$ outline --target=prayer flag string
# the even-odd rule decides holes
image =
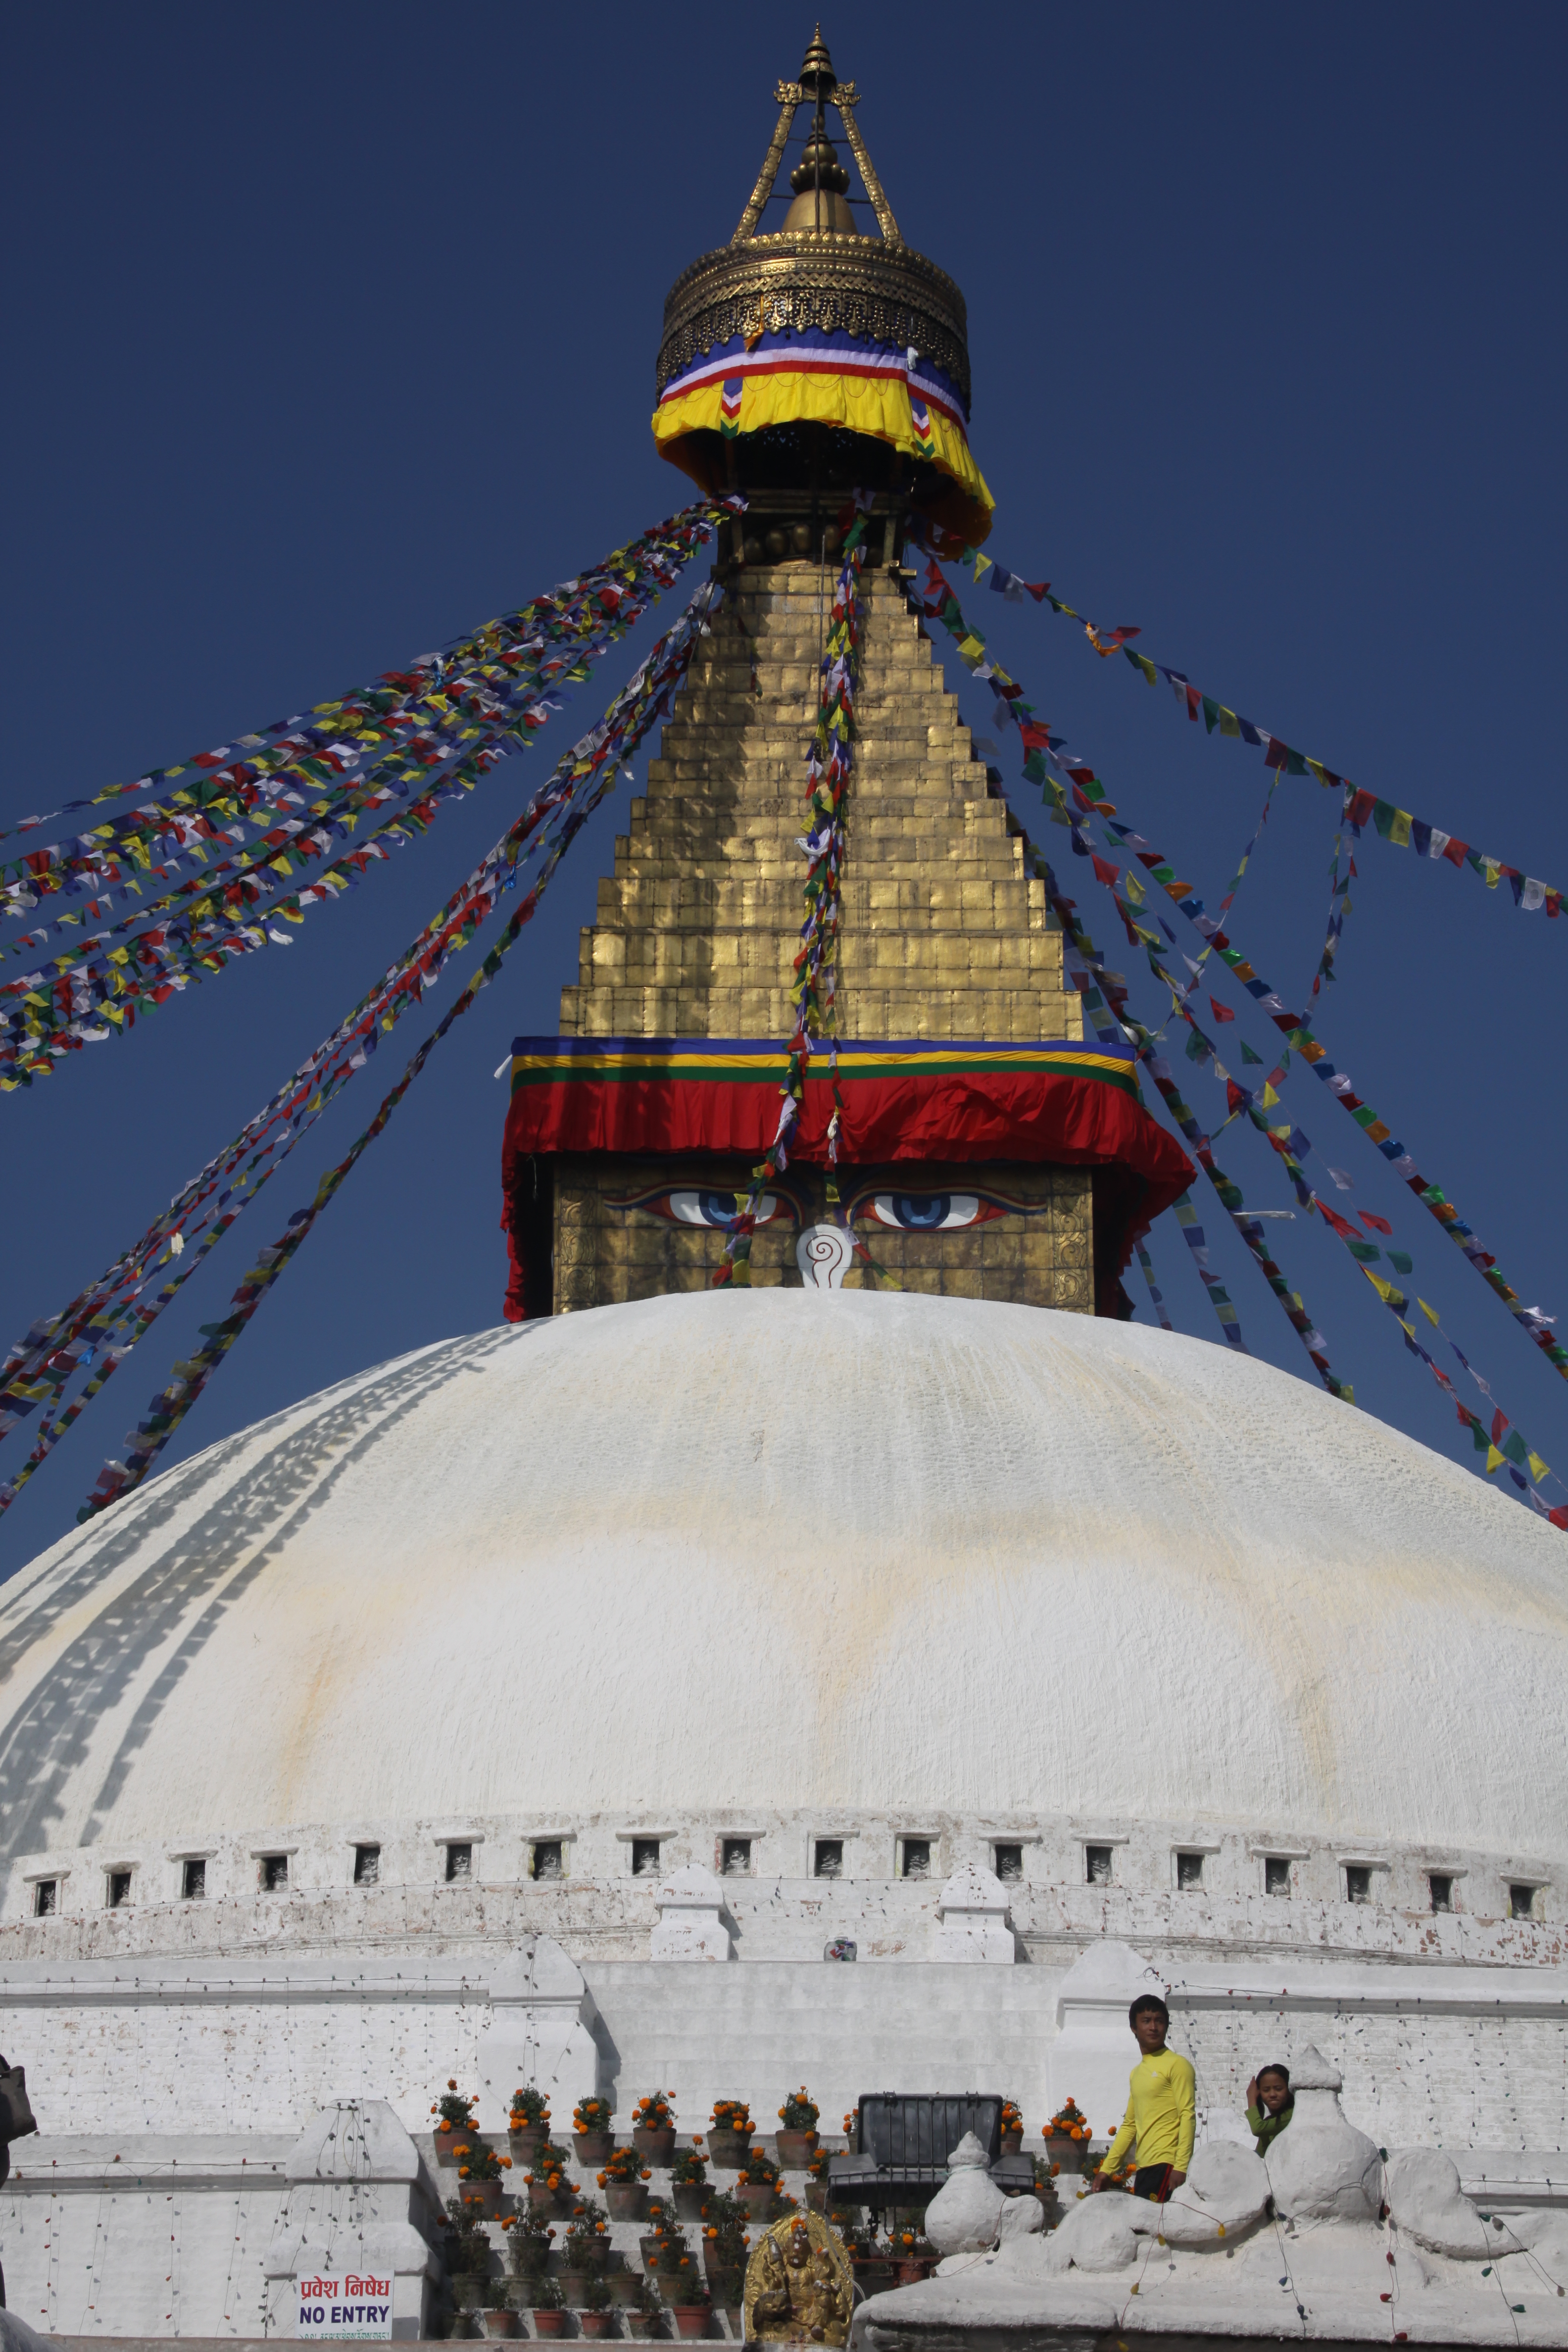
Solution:
[[[481,635],[498,661],[454,672],[447,656],[437,689],[368,720],[366,690],[348,704],[321,707],[375,742],[416,724],[418,734],[391,753],[379,752],[365,773],[339,778],[332,766],[364,757],[362,742],[329,748],[325,759],[296,759],[297,726],[262,785],[246,762],[204,782],[216,794],[198,814],[178,819],[189,855],[205,863],[204,840],[243,839],[247,824],[266,827],[262,837],[112,927],[68,947],[47,964],[0,984],[0,1091],[48,1074],[62,1055],[133,1026],[136,1019],[241,954],[289,939],[277,923],[300,924],[307,910],[355,887],[373,863],[427,828],[439,807],[458,797],[560,708],[563,683],[580,680],[673,580],[724,509],[715,506],[689,509]],[[261,903],[288,877],[350,836],[359,814],[406,797],[417,786],[416,798],[299,891]],[[173,865],[153,866],[145,842],[139,845],[149,877],[168,879]],[[219,831],[214,819],[227,814],[242,820]],[[307,803],[298,787],[302,779],[318,796]],[[110,901],[99,898],[87,911],[96,917]]]
[[[380,1043],[492,911],[501,893],[517,886],[519,866],[535,833],[560,842],[525,905],[530,915],[562,850],[576,829],[573,815],[607,759],[608,718],[563,760],[504,835],[405,951],[229,1145],[186,1184],[133,1246],[58,1314],[35,1323],[0,1365],[0,1439],[40,1404],[56,1409],[74,1372],[91,1369],[88,1386],[63,1412],[54,1410],[24,1471],[0,1488],[0,1511],[161,1313],[333,1097],[367,1062]],[[176,1269],[154,1297],[143,1295],[155,1270]]]
[[[1102,659],[1119,653],[1151,686],[1165,683],[1188,719],[1195,723],[1201,713],[1207,731],[1231,737],[1262,749],[1266,763],[1285,775],[1312,774],[1324,787],[1342,787],[1358,834],[1370,822],[1380,837],[1395,845],[1410,847],[1420,856],[1471,869],[1492,889],[1506,880],[1516,906],[1526,912],[1544,908],[1551,919],[1562,913],[1564,893],[1373,795],[1359,790],[1325,763],[1297,750],[1269,730],[1249,720],[1193,685],[1185,674],[1145,656],[1130,643],[1142,632],[1131,625],[1102,630],[1051,592],[1049,583],[1029,583],[927,520],[921,541],[931,553],[960,562],[973,571],[977,585],[989,574],[991,589],[1017,604],[1026,595],[1079,624],[1090,646]]]
[[[987,657],[984,642],[966,622],[948,583],[933,562],[935,602],[929,581],[926,605],[959,640],[959,654],[973,671],[992,680],[999,699],[1008,700],[1026,747],[1025,777],[1040,784],[1052,806],[1052,819],[1069,827],[1075,851],[1100,866],[1082,819],[1091,814],[1104,821],[1122,850],[1131,853],[1194,925],[1376,1148],[1563,1377],[1568,1380],[1568,1351],[1552,1336],[1554,1318],[1522,1302],[1473,1229],[1437,1186],[1423,1175],[1405,1145],[1328,1057],[1303,1014],[1289,1010],[1266,979],[1260,978],[1162,853],[1116,818],[1093,770],[1036,717],[1016,682]],[[1131,940],[1158,948],[1159,940],[1130,908],[1122,914]],[[1047,761],[1060,768],[1079,814],[1074,814],[1061,783],[1047,773]]]
[[[147,1415],[128,1436],[125,1459],[109,1461],[77,1518],[88,1518],[141,1484],[268,1292],[368,1147],[382,1132],[437,1045],[499,971],[505,956],[527,925],[565,852],[654,722],[668,712],[699,636],[710,634],[708,615],[723,593],[717,583],[704,583],[679,623],[653,649],[597,727],[563,758],[553,780],[574,798],[559,824],[537,879],[442,1020],[422,1043],[367,1128],[339,1163],[321,1177],[310,1205],[291,1215],[283,1234],[244,1276],[224,1320],[205,1329],[206,1345],[174,1369],[170,1383],[151,1401]]]
[[[836,1105],[828,1127],[828,1202],[837,1201],[832,1168],[837,1162],[840,1110],[837,1044],[837,954],[845,836],[845,802],[853,769],[856,690],[862,625],[859,588],[868,496],[858,492],[840,520],[848,522],[820,667],[817,717],[807,763],[810,824],[796,845],[807,860],[802,946],[794,960],[795,1021],[780,1091],[783,1097],[776,1133],[762,1161],[753,1168],[751,1191],[731,1226],[722,1260],[713,1277],[713,1286],[749,1286],[751,1252],[758,1212],[768,1186],[787,1164],[789,1136],[800,1111],[813,1041],[827,1044]],[[869,1255],[852,1234],[851,1243],[865,1256]]]

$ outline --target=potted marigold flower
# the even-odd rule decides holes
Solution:
[[[1091,2130],[1087,2119],[1070,2096],[1062,2107],[1042,2127],[1047,2156],[1052,2164],[1053,2172],[1081,2172],[1088,2159]]]
[[[597,2185],[604,2189],[610,2220],[619,2221],[641,2220],[645,2212],[650,2171],[632,2147],[624,2147],[615,2149],[605,2167],[597,2173]]]
[[[818,2137],[816,2130],[819,2110],[803,2084],[798,2092],[790,2094],[778,2112],[781,2127],[774,2138],[779,2164],[789,2169],[803,2168],[817,2147]]]
[[[613,2152],[614,2139],[612,2126],[613,2110],[608,2101],[595,2096],[580,2101],[574,2111],[574,2142],[579,2164],[596,2167],[605,2164]]]
[[[780,2189],[780,2168],[759,2148],[754,2148],[737,2178],[736,2194],[749,2212],[756,2219],[766,2220],[772,2214]]]
[[[502,2176],[512,2168],[510,2157],[500,2158],[487,2141],[476,2137],[459,2139],[454,2149],[459,2182],[467,2185],[458,2192],[468,2200],[478,2198],[486,2218],[499,2218],[503,2209],[503,2199],[506,2184]]]
[[[827,2151],[818,2147],[807,2162],[805,2193],[807,2210],[826,2214],[829,2156]]]
[[[614,2305],[608,2283],[604,2274],[591,2274],[585,2284],[578,2324],[584,2336],[591,2339],[606,2338],[613,2335],[615,2327]]]
[[[696,2221],[701,2217],[708,2192],[706,2163],[699,2149],[694,2147],[676,2150],[671,2168],[672,2200],[676,2215],[683,2221]]]
[[[486,2337],[510,2337],[520,2334],[519,2315],[511,2304],[506,2284],[499,2280],[487,2280],[481,2286],[477,2309]]]
[[[712,2164],[723,2168],[738,2168],[745,2163],[754,2131],[747,2103],[721,2099],[714,2105],[708,2138],[709,2154]]]
[[[855,2280],[868,2297],[891,2287],[896,2281],[889,2248],[879,2242],[875,2220],[860,2227],[846,2227],[840,2232],[850,2258]]]
[[[671,2241],[679,2241],[682,2235],[665,2200],[656,2198],[649,2200],[647,2215],[648,2229],[640,2235],[639,2245],[645,2269],[650,2273],[658,2273],[660,2258]]]
[[[491,2273],[491,2248],[481,2215],[469,2210],[461,2198],[454,2197],[447,2201],[447,2225],[444,2233],[443,2245],[451,2296],[459,2309],[476,2308],[479,2291]]]
[[[551,2118],[547,2098],[534,2086],[521,2086],[513,2092],[508,2121],[512,2154],[530,2163],[549,2137]]]
[[[575,2186],[566,2177],[570,2159],[565,2150],[547,2140],[536,2153],[531,2169],[525,2177],[531,2203],[535,2210],[546,2212],[563,2212],[568,2210],[576,2193]]]
[[[896,2228],[889,2233],[896,2284],[900,2285],[917,2284],[927,2276],[938,2257],[935,2250],[917,2228]]]
[[[706,2279],[683,2231],[670,2220],[661,2217],[656,2249],[647,2256],[647,2269],[658,2277],[665,2299],[674,2313],[680,2336],[689,2339],[705,2335],[710,2310],[710,2296]]]
[[[1004,2099],[1000,2127],[1000,2154],[1006,2156],[1018,2154],[1021,2150],[1024,2127],[1022,2114],[1016,2104],[1010,2099]]]
[[[738,2198],[726,2192],[710,2192],[703,2214],[702,2244],[704,2265],[715,2300],[727,2306],[740,2302],[750,2246],[746,2230],[747,2211]]]
[[[646,2339],[655,2332],[662,2317],[662,2308],[647,2276],[640,2272],[632,2274],[635,2294],[621,2304],[626,2329],[634,2339]]]
[[[702,2210],[701,2245],[705,2268],[710,2280],[728,2270],[744,2270],[749,2245],[746,2226],[751,2215],[738,2196],[728,2192],[709,2190]]]
[[[633,2146],[647,2165],[662,2167],[668,2165],[674,2149],[676,2132],[675,2115],[667,2095],[659,2090],[639,2100],[634,2110],[632,2134]]]
[[[506,2235],[507,2262],[514,2278],[527,2289],[531,2282],[545,2272],[556,2231],[542,2213],[527,2205],[514,2214],[502,2218],[501,2227]],[[521,2301],[526,2305],[529,2297],[525,2291]]]
[[[444,2164],[456,2164],[455,2147],[458,2141],[476,2129],[472,2115],[473,2099],[458,2096],[455,2080],[449,2079],[446,2092],[431,2108],[431,2116],[437,2119],[433,2129],[437,2162]]]
[[[647,2283],[643,2270],[627,2266],[610,2269],[606,2273],[605,2282],[613,2305],[624,2311],[641,2306],[641,2293]]]
[[[534,2281],[531,2305],[536,2335],[542,2337],[561,2337],[567,2333],[568,2316],[560,2285],[553,2278],[542,2275]]]
[[[605,2208],[585,2195],[574,2202],[572,2221],[563,2240],[561,2279],[566,2301],[573,2307],[584,2306],[585,2284],[591,2276],[602,2276],[608,2265],[610,2248]]]

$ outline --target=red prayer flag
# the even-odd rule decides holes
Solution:
[[[1224,1005],[1211,995],[1210,1002],[1213,1016],[1217,1023],[1225,1024],[1232,1022],[1236,1016],[1233,1011]]]
[[[1359,1213],[1363,1223],[1371,1229],[1387,1236],[1391,1236],[1393,1230],[1391,1223],[1385,1219],[1373,1213],[1363,1211]]]

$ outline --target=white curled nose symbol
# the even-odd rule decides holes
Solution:
[[[806,1228],[797,1240],[795,1255],[805,1287],[841,1288],[845,1274],[853,1257],[853,1246],[846,1231],[837,1224],[818,1223]]]

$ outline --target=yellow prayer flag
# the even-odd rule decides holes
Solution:
[[[1489,1447],[1486,1470],[1489,1475],[1504,1463],[1506,1457],[1494,1444]]]
[[[1140,654],[1134,653],[1132,657],[1143,674],[1148,683],[1152,686],[1158,682],[1158,673],[1152,661]]]
[[[1439,1318],[1436,1311],[1429,1307],[1425,1301],[1418,1298],[1417,1304],[1429,1321],[1434,1327],[1437,1327],[1439,1323]]]
[[[1395,809],[1388,837],[1394,845],[1411,846],[1411,816],[1409,813]]]
[[[1529,1464],[1532,1477],[1539,1483],[1551,1474],[1549,1465],[1535,1452],[1531,1451],[1528,1454]]]
[[[1261,1095],[1262,1106],[1267,1109],[1277,1106],[1280,1098],[1277,1089],[1270,1084],[1266,1081]]]
[[[1239,721],[1235,712],[1221,706],[1219,716],[1219,730],[1222,734],[1238,738],[1240,734]]]
[[[994,559],[977,552],[974,559],[973,575],[977,585],[982,580],[986,570],[994,567]]]

